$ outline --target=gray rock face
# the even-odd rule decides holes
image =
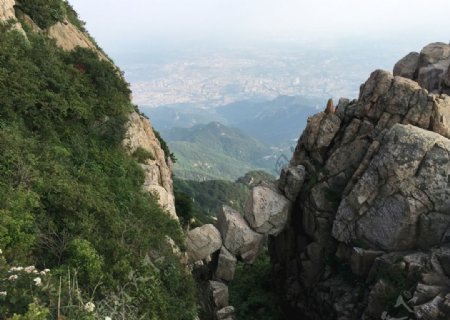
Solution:
[[[279,188],[283,193],[290,201],[295,202],[296,198],[298,195],[303,185],[305,177],[305,167],[301,165],[293,167],[288,166],[283,168],[281,172],[280,177],[278,184]]]
[[[224,206],[218,216],[217,226],[222,236],[224,246],[233,254],[240,257],[245,262],[250,264],[254,262],[261,248],[264,236],[252,230],[242,216],[237,212],[228,206]]]
[[[438,134],[411,126],[395,125],[386,135],[382,146],[363,175],[348,196],[344,198],[337,212],[333,227],[333,235],[337,240],[348,243],[358,241],[363,242],[374,248],[393,251],[411,249],[418,246],[427,248],[427,243],[432,243],[439,244],[448,227],[448,216],[450,205],[450,190],[447,186],[450,169],[449,153],[450,149],[450,141]],[[446,222],[441,227],[434,227],[426,221],[431,219]],[[430,213],[440,207],[442,216]],[[421,225],[420,234],[417,233],[421,215],[423,216]],[[428,228],[432,229],[436,237],[430,236]]]
[[[273,186],[266,184],[263,184],[256,186],[252,189],[252,193],[247,204],[246,203],[245,218],[251,227],[256,231],[263,234],[268,234],[275,235],[281,232],[284,228],[288,218],[291,206],[291,202],[285,197]]]
[[[305,170],[304,184],[296,195],[289,222],[281,233],[269,239],[269,252],[274,265],[273,281],[282,300],[290,309],[286,319],[295,319],[299,314],[306,319],[369,319],[392,318],[400,311],[406,312],[411,318],[435,320],[450,319],[450,99],[445,93],[450,93],[450,45],[435,43],[424,48],[421,52],[408,55],[395,66],[394,75],[382,70],[375,71],[361,87],[359,98],[352,101],[341,99],[335,112],[322,112],[310,118],[294,152],[290,167],[304,166]],[[386,299],[399,302],[396,308],[387,305]]]
[[[186,246],[189,259],[192,262],[204,259],[221,248],[222,244],[221,236],[219,232],[216,227],[211,224],[207,224],[200,227],[194,229],[188,232],[186,240]]]
[[[215,272],[215,276],[220,279],[227,281],[229,281],[233,280],[236,267],[237,259],[234,255],[229,252],[225,247],[222,247],[218,258],[218,264]]]

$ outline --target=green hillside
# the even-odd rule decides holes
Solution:
[[[213,122],[205,125],[199,125],[189,128],[174,128],[163,133],[164,137],[168,142],[171,149],[177,159],[174,169],[175,174],[179,179],[201,180],[219,179],[234,180],[243,175],[248,171],[260,169],[270,171],[274,166],[274,159],[271,149],[260,142],[244,134],[239,130],[225,126],[217,122]]]
[[[0,276],[0,319],[102,319],[106,317],[129,319],[193,319],[196,312],[194,283],[167,243],[166,234],[181,246],[183,235],[177,223],[169,218],[159,206],[155,198],[141,191],[144,175],[142,169],[121,147],[127,117],[133,109],[129,99],[130,89],[110,62],[99,60],[96,54],[89,50],[80,48],[70,52],[61,51],[45,33],[34,33],[24,24],[27,37],[4,24],[0,29]],[[64,2],[59,0],[21,1],[24,11],[31,8],[40,26],[47,27],[64,18]],[[55,8],[57,14],[46,15],[48,7]]]

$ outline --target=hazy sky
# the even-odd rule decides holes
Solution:
[[[434,41],[448,41],[450,37],[450,0],[280,0],[94,0],[69,0],[83,20],[87,22],[87,28],[102,45],[107,47],[119,45],[126,42],[152,40],[160,38],[167,39],[232,38],[243,40],[254,38],[270,39],[275,38],[308,40],[313,39],[325,39],[356,36],[365,37],[404,36],[429,38],[429,42]]]

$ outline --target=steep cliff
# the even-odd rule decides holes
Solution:
[[[298,319],[300,314],[306,319],[387,319],[394,317],[405,319],[450,319],[450,160],[449,119],[450,97],[446,95],[450,60],[450,45],[435,43],[424,48],[420,54],[413,52],[397,63],[393,74],[379,70],[375,71],[361,88],[359,98],[353,101],[341,99],[335,109],[328,106],[326,111],[309,118],[307,126],[298,143],[289,167],[305,167],[304,185],[301,189],[289,187],[284,192],[293,194],[295,201],[287,227],[281,234],[269,238],[269,248],[273,265],[274,283],[282,299],[287,319]]]

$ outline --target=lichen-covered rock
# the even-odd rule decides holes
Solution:
[[[233,254],[240,257],[245,263],[253,263],[261,249],[262,243],[264,236],[252,230],[242,216],[238,212],[227,206],[224,206],[218,216],[217,226],[222,236],[224,246]]]
[[[207,224],[189,231],[186,238],[186,247],[187,251],[190,261],[194,262],[199,260],[203,260],[213,253],[219,250],[222,245],[222,241],[221,236],[219,232],[216,227],[211,224]]]
[[[219,254],[218,258],[217,267],[215,272],[215,276],[220,279],[227,281],[229,281],[233,280],[236,268],[237,258],[232,254],[224,247],[222,247]]]
[[[160,205],[167,210],[171,217],[178,220],[176,213],[173,191],[172,171],[168,155],[165,155],[158,140],[155,135],[153,129],[149,120],[133,111],[130,115],[124,140],[122,143],[126,150],[132,155],[139,147],[150,153],[154,157],[145,160],[141,165],[145,173],[145,179],[143,187],[145,191],[155,193],[158,197]]]
[[[251,195],[246,205],[245,214],[245,218],[253,229],[259,233],[275,235],[282,231],[288,219],[292,203],[273,186],[268,184],[260,184],[252,189]]]

